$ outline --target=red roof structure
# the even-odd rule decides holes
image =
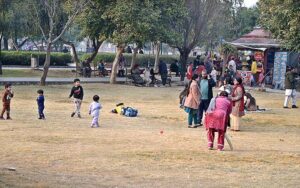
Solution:
[[[240,38],[229,43],[231,44],[238,47],[245,48],[269,48],[273,47],[278,48],[279,46],[279,44],[275,39],[271,38],[271,34],[263,29],[258,27],[257,26],[254,30],[249,33],[244,35]]]

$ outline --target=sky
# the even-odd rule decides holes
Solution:
[[[251,7],[256,4],[257,1],[258,3],[258,0],[244,0],[244,5],[247,7]]]

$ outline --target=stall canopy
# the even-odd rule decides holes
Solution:
[[[279,44],[276,40],[271,38],[271,34],[267,31],[264,30],[264,29],[257,27],[251,32],[242,36],[242,37],[238,39],[228,43],[233,45],[237,47],[238,48],[246,48],[255,50],[259,50],[264,51],[269,48],[279,48]]]

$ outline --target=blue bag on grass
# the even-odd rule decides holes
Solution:
[[[128,108],[124,108],[124,115],[128,117],[136,117],[138,113],[138,110],[131,107],[126,107]]]

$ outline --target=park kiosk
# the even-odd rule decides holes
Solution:
[[[229,43],[237,48],[239,53],[239,57],[243,63],[244,67],[245,65],[250,69],[244,71],[243,75],[251,75],[250,71],[251,67],[247,58],[247,57],[251,56],[253,60],[262,62],[264,71],[267,75],[266,84],[273,84],[273,80],[280,79],[276,77],[280,77],[285,75],[281,73],[285,71],[286,62],[281,62],[280,67],[277,63],[275,67],[275,54],[280,52],[280,45],[276,40],[272,38],[270,33],[259,27],[255,27],[254,30]],[[275,73],[277,76],[273,77]]]
[[[266,77],[265,82],[267,84],[272,85],[276,88],[283,89],[284,87],[284,82],[286,70],[287,65],[293,67],[298,66],[298,62],[299,55],[298,53],[290,52],[288,50],[281,48],[279,42],[271,37],[271,33],[259,27],[255,27],[254,30],[247,34],[246,34],[239,38],[229,43],[236,47],[238,49],[240,58],[244,65],[248,66],[247,65],[246,57],[250,55],[254,60],[258,61],[260,60],[263,64],[263,69],[264,67]],[[243,75],[247,75],[252,74],[244,72]]]

